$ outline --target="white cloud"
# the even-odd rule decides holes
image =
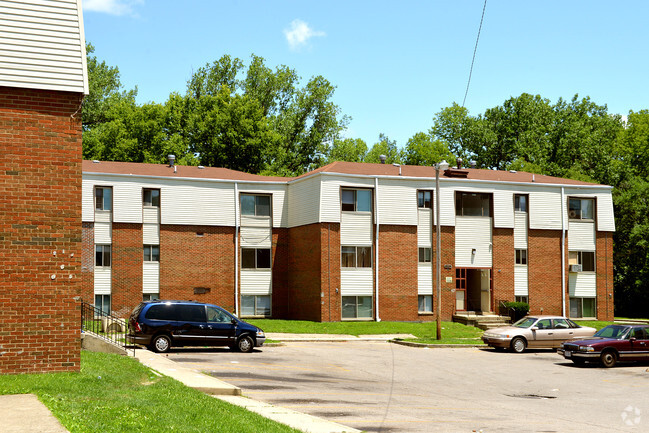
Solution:
[[[308,41],[313,37],[319,37],[326,36],[325,32],[313,30],[305,21],[297,19],[292,21],[289,29],[285,29],[284,33],[290,48],[296,50],[307,45]]]
[[[83,11],[89,11],[103,13],[120,16],[123,15],[135,15],[134,7],[143,4],[145,0],[83,0]]]

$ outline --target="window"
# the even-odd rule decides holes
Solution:
[[[371,267],[371,254],[372,248],[368,246],[367,247],[359,246],[341,246],[341,266],[348,268],[356,268]]]
[[[241,194],[241,214],[251,216],[270,216],[271,199],[271,195],[261,195]]]
[[[207,306],[207,322],[226,323],[231,323],[233,318],[229,314],[224,311],[220,309],[215,307]]]
[[[527,296],[515,296],[515,302],[524,302],[529,304],[529,297]]]
[[[271,250],[268,248],[263,249],[261,248],[257,249],[253,248],[241,248],[241,260],[242,262],[241,267],[244,269],[271,269]]]
[[[96,255],[95,266],[100,267],[111,267],[111,245],[96,245],[95,249],[96,251]]]
[[[143,206],[150,207],[160,207],[160,189],[143,189]]]
[[[152,301],[159,300],[159,293],[147,293],[143,294],[143,301]]]
[[[527,195],[520,195],[516,194],[515,196],[514,194],[514,210],[518,212],[528,212],[527,199],[528,201]]]
[[[100,311],[106,314],[110,314],[111,310],[111,295],[101,295],[97,294],[99,295],[95,295],[95,308]]]
[[[143,250],[143,258],[145,262],[159,262],[159,245],[144,245]]]
[[[570,318],[592,318],[596,317],[595,298],[586,298],[570,297]]]
[[[418,295],[418,312],[423,313],[432,313],[432,295]]]
[[[484,193],[472,193],[456,192],[456,216],[479,216],[490,217],[490,211],[491,195]]]
[[[112,188],[108,187],[95,187],[95,209],[98,210],[110,211],[112,208]]]
[[[342,319],[353,319],[357,318],[368,319],[372,318],[372,296],[342,296]]]
[[[589,199],[569,198],[569,219],[586,220],[593,220],[594,211],[594,199]]]
[[[520,265],[527,265],[527,250],[525,249],[516,249],[515,252],[515,264]]]
[[[371,190],[363,189],[343,189],[341,198],[342,202],[342,211],[371,212]]]
[[[595,252],[581,251],[569,251],[569,265],[582,265],[582,272],[595,272]]]
[[[418,207],[421,208],[432,208],[432,191],[419,191],[417,192],[418,196]]]
[[[427,263],[431,262],[431,248],[421,248],[421,247],[417,250],[419,250],[419,263]]]
[[[241,299],[242,309],[242,316],[271,316],[271,302],[270,295],[242,295]]]

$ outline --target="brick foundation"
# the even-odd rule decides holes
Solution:
[[[79,370],[80,342],[79,337],[80,309],[79,298],[82,283],[81,260],[81,119],[80,113],[81,95],[75,93],[19,89],[0,87],[0,260],[2,267],[0,280],[0,374],[31,373]]]

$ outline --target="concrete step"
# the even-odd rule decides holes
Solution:
[[[453,316],[453,321],[455,322],[462,323],[469,326],[474,326],[484,330],[497,327],[504,326],[510,323],[510,318],[507,316],[501,316],[493,314],[484,314],[484,315],[472,313],[458,313]]]

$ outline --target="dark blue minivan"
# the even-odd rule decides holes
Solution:
[[[134,343],[144,345],[156,352],[166,352],[173,346],[226,346],[244,352],[251,352],[254,347],[261,347],[265,341],[265,335],[262,330],[241,320],[220,307],[215,305],[188,301],[176,301],[157,300],[143,302],[136,307],[129,318],[129,336]]]

